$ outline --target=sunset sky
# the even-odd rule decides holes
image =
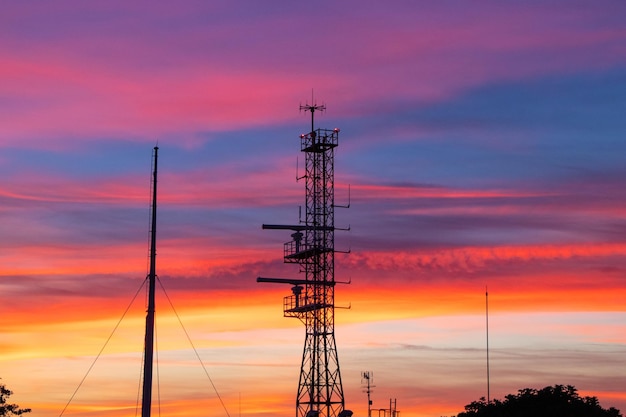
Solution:
[[[602,406],[626,409],[626,3],[620,0],[503,2],[499,1],[122,1],[63,1],[5,2],[0,15],[0,381],[15,392],[10,401],[33,409],[32,417],[52,417],[65,416],[135,416],[139,393],[149,241],[150,172],[153,146],[159,145],[158,273],[161,285],[157,300],[158,392],[161,416],[256,417],[293,416],[305,327],[297,320],[283,317],[282,302],[290,287],[256,283],[256,276],[295,277],[298,266],[283,263],[282,250],[290,231],[262,231],[262,223],[293,224],[305,199],[304,182],[296,182],[297,164],[302,169],[299,135],[310,130],[310,115],[299,112],[300,103],[325,103],[327,112],[316,114],[316,127],[341,129],[335,160],[336,201],[352,207],[336,211],[335,225],[352,229],[336,234],[337,261],[336,280],[350,283],[336,288],[336,333],[346,404],[359,417],[367,416],[367,397],[361,386],[361,371],[374,373],[373,409],[387,408],[393,397],[403,417],[449,417],[487,393],[485,289],[489,291],[490,394],[495,399],[523,388],[559,384],[576,386],[581,395],[597,396]]]

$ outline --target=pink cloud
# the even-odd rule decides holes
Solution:
[[[42,62],[4,62],[3,76],[11,81],[2,93],[10,97],[19,95],[20,106],[10,109],[3,124],[2,140],[6,145],[20,143],[25,138],[43,136],[53,137],[56,144],[64,137],[75,138],[79,136],[107,136],[146,137],[184,131],[192,137],[184,140],[192,140],[195,132],[270,125],[284,121],[285,114],[294,114],[294,111],[286,111],[285,104],[294,102],[293,98],[286,98],[298,90],[298,82],[278,75],[223,72],[210,68],[180,69],[176,72],[147,75],[141,70],[122,74],[78,60],[53,63],[57,57]],[[40,149],[44,143],[38,142]]]
[[[422,12],[412,6],[403,10],[390,10],[382,16],[361,11],[358,19],[348,19],[344,10],[328,16],[329,30],[320,31],[311,39],[296,35],[302,31],[300,22],[288,16],[265,15],[261,18],[208,27],[190,25],[155,37],[148,35],[156,29],[151,25],[167,16],[172,19],[171,11],[159,8],[152,9],[144,22],[113,13],[111,23],[119,23],[118,31],[110,31],[97,25],[85,36],[72,36],[78,22],[71,22],[66,33],[30,44],[16,40],[5,43],[0,73],[6,81],[1,92],[18,102],[3,121],[2,141],[8,144],[24,138],[53,135],[57,142],[64,137],[105,136],[147,137],[177,132],[182,141],[192,141],[195,132],[275,125],[288,121],[292,104],[307,98],[309,89],[316,87],[335,96],[334,108],[349,114],[355,102],[375,101],[382,95],[424,100],[440,99],[487,82],[561,73],[571,68],[602,69],[622,61],[615,49],[595,47],[618,44],[626,35],[623,31],[613,28],[579,30],[586,20],[603,18],[597,9],[579,8],[568,11],[566,23],[555,22],[551,13],[538,13],[521,5],[513,14],[509,8],[467,8],[468,18],[460,19],[437,8]],[[313,44],[329,45],[327,54],[316,53],[312,58],[307,52]],[[227,17],[232,10],[222,4],[222,9],[209,11],[202,8],[198,13],[224,13]],[[325,57],[331,65],[310,65],[311,58],[323,64]],[[175,18],[188,18],[192,13],[188,11]],[[251,37],[251,33],[264,33],[262,38]]]

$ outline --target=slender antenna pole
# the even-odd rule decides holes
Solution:
[[[142,403],[142,417],[150,417],[151,413],[152,391],[153,362],[154,340],[155,304],[156,266],[156,224],[157,202],[157,172],[158,146],[154,146],[154,153],[152,203],[151,222],[150,270],[148,276],[149,282],[148,307],[147,312],[146,321],[144,353],[143,392]]]
[[[368,402],[368,417],[371,417],[371,405],[372,407],[371,394],[372,390],[370,389],[373,387],[371,384],[373,377],[373,373],[372,373],[368,371],[364,371],[366,372],[362,372],[362,377],[366,382],[366,390]]]
[[[369,375],[368,373],[367,380],[367,387],[368,405],[368,417],[371,417],[371,406],[372,404],[371,397],[370,380]]]
[[[487,403],[490,404],[490,379],[489,356],[489,331],[488,308],[488,290],[486,285],[485,299],[486,301],[486,344],[487,374]]]

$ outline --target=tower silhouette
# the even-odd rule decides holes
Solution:
[[[280,229],[294,231],[291,235],[292,240],[284,244],[284,262],[299,264],[299,272],[305,276],[299,279],[283,278],[257,278],[257,282],[292,284],[292,294],[284,298],[284,316],[300,319],[306,330],[296,403],[296,417],[350,417],[353,413],[345,408],[344,396],[335,338],[334,303],[335,280],[334,271],[335,260],[334,233],[336,229],[334,223],[334,152],[338,144],[339,129],[315,129],[314,112],[326,110],[324,105],[307,104],[299,108],[311,114],[311,132],[300,135],[301,149],[305,154],[305,191],[306,196],[305,217],[296,225],[263,225],[263,229]]]

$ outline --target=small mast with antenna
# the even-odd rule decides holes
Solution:
[[[317,105],[314,98],[314,93],[312,88],[311,96],[312,100],[311,104],[305,103],[305,105],[300,104],[299,108],[301,112],[302,111],[311,111],[311,129],[310,133],[314,138],[315,133],[314,120],[314,114],[317,109],[321,112],[326,110],[325,104]],[[298,173],[299,169],[298,168],[298,159],[296,159],[296,181],[299,181],[301,179],[306,178],[306,173],[304,176],[300,177]],[[301,135],[302,138],[305,135]]]
[[[151,207],[151,227],[150,232],[151,236],[150,251],[150,270],[147,278],[149,282],[148,287],[148,305],[146,321],[144,352],[143,387],[142,406],[142,417],[150,417],[151,413],[152,391],[153,364],[154,342],[155,308],[156,268],[156,229],[157,199],[157,174],[158,146],[154,146],[153,156],[152,198]]]
[[[314,113],[317,109],[318,110],[322,112],[326,110],[326,106],[324,104],[320,105],[317,105],[314,98],[313,88],[312,91],[312,101],[310,105],[307,103],[304,105],[300,105],[300,111],[310,111],[311,113],[311,132],[315,132],[314,123]]]
[[[362,385],[364,385],[365,392],[367,393],[368,405],[368,417],[371,417],[371,409],[372,403],[371,396],[372,388],[376,386],[373,385],[373,373],[369,371],[365,371],[363,372],[362,373]]]
[[[317,110],[321,111],[325,111],[327,106],[323,105],[311,104],[312,105],[306,104],[304,105],[300,105],[300,110],[309,111],[311,112],[311,132],[314,132],[314,112]]]

